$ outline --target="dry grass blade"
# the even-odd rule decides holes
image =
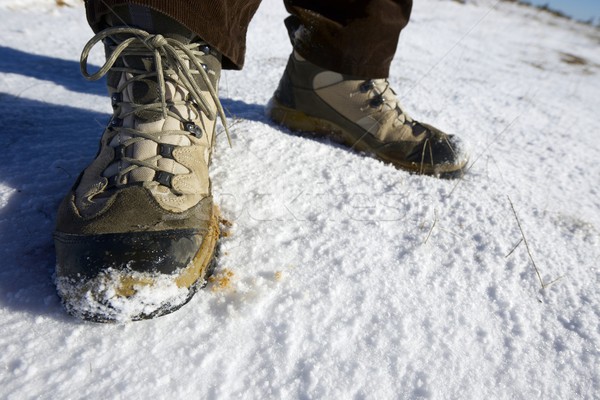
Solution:
[[[519,246],[523,241],[523,239],[520,239],[519,241],[505,257],[506,258],[508,258]]]
[[[538,268],[534,260],[528,243],[523,230],[519,219],[513,204],[509,196],[507,196],[509,202],[522,237],[523,242],[525,245],[531,262],[534,268],[542,288],[543,290],[546,286],[544,283]]]
[[[438,221],[437,210],[434,210],[434,221],[423,243],[424,244],[426,244],[430,237]]]

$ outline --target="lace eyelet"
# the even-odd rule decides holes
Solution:
[[[174,152],[176,146],[171,144],[160,143],[158,147],[158,153],[161,157],[173,159],[173,150]]]
[[[172,180],[174,176],[173,174],[163,171],[157,171],[155,175],[154,180],[158,182],[160,184],[167,187],[172,188]]]
[[[370,80],[367,80],[360,85],[360,88],[359,88],[362,93],[366,93],[373,89],[375,86],[375,85],[374,81]]]
[[[112,188],[118,186],[119,182],[118,177],[118,175],[114,175],[112,176],[107,178],[107,188]]]
[[[373,108],[377,108],[384,104],[385,102],[385,100],[383,96],[381,95],[380,95],[373,97],[369,102],[369,106]]]
[[[115,117],[113,117],[110,122],[110,127],[114,128],[117,127],[121,127],[123,124],[123,120],[119,118]]]
[[[120,92],[116,92],[111,95],[111,101],[113,109],[115,109],[118,107],[118,103],[122,102],[122,95]]]
[[[127,146],[120,144],[113,148],[114,154],[113,161],[119,161],[126,157],[126,150]]]
[[[189,121],[184,123],[184,129],[190,133],[197,138],[201,138],[203,134],[202,129],[191,121]]]
[[[205,44],[199,47],[199,51],[203,52],[205,55],[209,55],[211,51],[211,49],[209,45]]]

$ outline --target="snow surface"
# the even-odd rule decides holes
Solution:
[[[58,202],[96,151],[98,139],[111,109],[102,83],[87,83],[79,76],[79,52],[91,35],[80,3],[71,0],[72,7],[55,7],[54,2],[37,0],[0,0],[0,145],[0,259],[0,399],[126,398],[371,399],[587,399],[600,398],[600,144],[598,137],[600,91],[600,31],[511,2],[418,0],[392,68],[391,81],[412,116],[461,134],[473,147],[471,169],[462,181],[444,181],[409,174],[329,142],[296,136],[271,124],[264,116],[264,106],[275,88],[290,50],[282,20],[286,12],[278,0],[265,0],[250,28],[245,71],[224,73],[221,84],[222,102],[230,112],[234,146],[229,150],[222,135],[211,172],[215,195],[226,218],[233,223],[230,235],[223,240],[216,278],[183,309],[159,319],[119,325],[87,324],[64,313],[53,283],[54,253],[51,234]],[[508,199],[512,202],[544,284],[559,280],[542,290]],[[96,66],[103,62],[99,50],[91,59]]]

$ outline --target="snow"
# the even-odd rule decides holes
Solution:
[[[413,17],[401,38],[390,80],[413,117],[458,133],[472,145],[471,169],[462,181],[444,181],[409,174],[326,141],[297,136],[268,122],[263,110],[277,84],[290,50],[282,20],[286,13],[280,1],[266,0],[250,26],[246,69],[224,73],[221,83],[221,100],[231,116],[233,149],[221,134],[211,172],[215,197],[232,226],[229,237],[223,238],[215,278],[182,309],[162,318],[125,324],[93,324],[70,317],[61,306],[53,280],[54,256],[52,233],[57,204],[96,150],[98,138],[111,110],[102,82],[88,83],[79,76],[79,52],[91,35],[80,3],[65,8],[41,0],[0,1],[0,50],[1,174],[0,195],[0,398],[196,398],[515,399],[594,399],[600,392],[600,195],[600,151],[597,110],[600,105],[600,32],[596,29],[510,2],[421,0],[415,3]],[[511,200],[544,284],[553,283],[542,289],[522,238]],[[91,63],[102,65],[101,51],[93,53]]]
[[[139,284],[134,285],[135,293],[127,298],[116,295],[116,288],[121,287],[122,274],[112,268],[109,268],[90,282],[89,281],[83,289],[80,284],[67,278],[56,278],[56,285],[60,298],[69,299],[69,304],[65,303],[68,312],[83,319],[87,315],[100,315],[109,320],[123,323],[138,319],[140,315],[157,315],[167,305],[171,308],[179,307],[187,302],[190,295],[187,288],[180,288],[170,277],[162,276],[155,279],[150,274],[136,273],[131,274],[131,278]],[[143,284],[142,282],[152,282],[152,285]]]

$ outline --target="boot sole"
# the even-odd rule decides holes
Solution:
[[[114,322],[135,321],[156,318],[174,312],[189,302],[198,290],[206,286],[215,268],[218,251],[219,228],[220,214],[218,207],[214,206],[208,231],[204,236],[201,246],[187,267],[172,275],[143,273],[133,273],[129,271],[113,271],[110,277],[102,275],[82,284],[75,284],[57,279],[57,287],[63,303],[68,313],[74,316],[93,322]],[[146,297],[152,298],[152,291],[166,283],[171,289],[188,291],[183,295],[179,292],[177,296],[168,298],[161,304],[153,304],[139,312],[122,314],[120,309],[127,309],[127,302],[137,301],[135,296],[143,290]],[[157,294],[157,298],[164,296]],[[110,298],[106,293],[111,293]]]
[[[357,139],[343,128],[336,124],[330,121],[308,115],[303,112],[286,106],[281,104],[274,96],[267,105],[266,110],[267,116],[274,122],[295,132],[306,134],[313,137],[323,137],[328,138],[347,147],[351,150],[368,153],[380,160],[393,165],[397,168],[405,170],[412,173],[434,176],[445,179],[453,179],[463,177],[466,166],[466,161],[459,165],[445,164],[434,167],[428,164],[420,164],[412,162],[403,162],[386,157],[360,139]]]

